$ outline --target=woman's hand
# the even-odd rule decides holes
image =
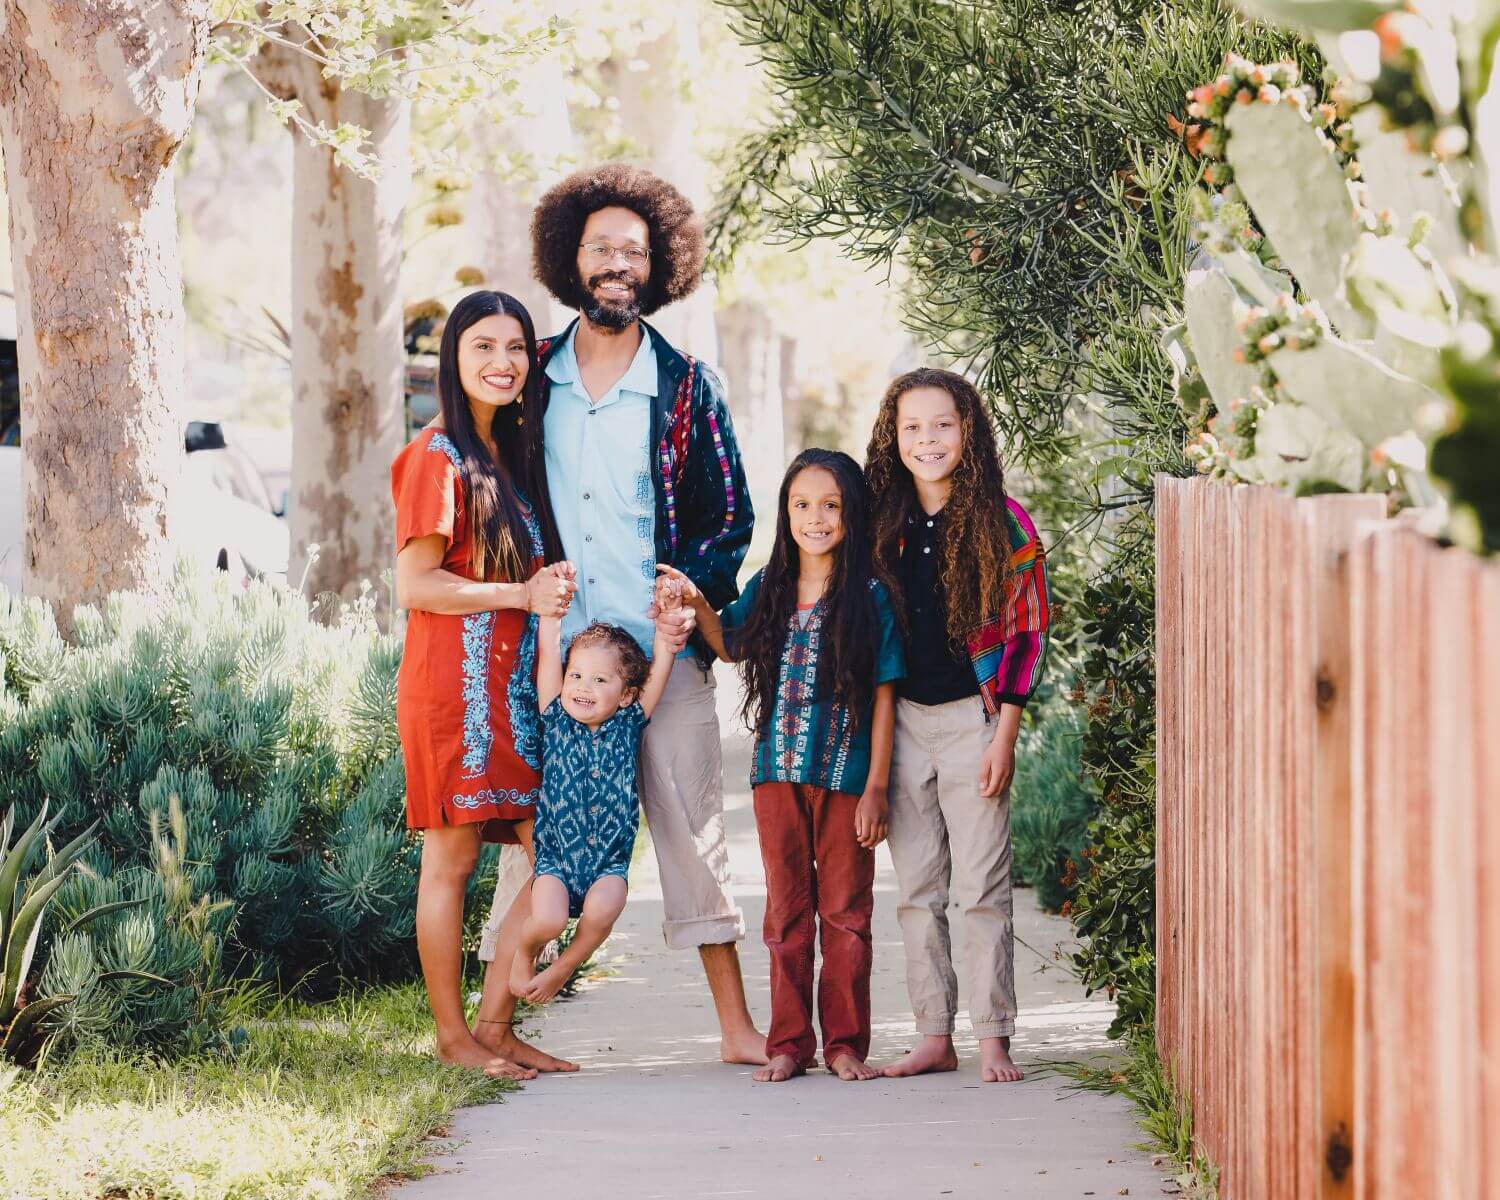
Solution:
[[[691,605],[694,600],[700,598],[701,593],[689,576],[671,565],[663,563],[658,563],[656,569],[658,576],[658,583],[664,580],[679,587],[682,601],[686,605]]]
[[[545,618],[561,618],[569,609],[573,595],[577,592],[576,570],[570,562],[561,562],[549,565],[536,572],[527,583],[527,611]]]
[[[981,759],[979,777],[979,795],[986,798],[995,798],[1003,795],[1012,782],[1015,767],[1014,738],[1006,736],[1002,728],[986,747]]]
[[[860,846],[872,850],[887,838],[889,827],[888,787],[869,785],[864,791],[856,807],[854,820],[856,839]]]

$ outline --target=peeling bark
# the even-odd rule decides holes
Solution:
[[[400,98],[375,98],[344,89],[323,77],[316,63],[291,51],[274,50],[261,57],[258,73],[280,95],[301,100],[308,117],[332,127],[348,121],[370,131],[372,148],[383,167],[379,180],[366,180],[337,165],[331,152],[294,132],[292,263],[293,448],[290,510],[291,580],[302,578],[311,544],[320,549],[307,575],[309,594],[355,595],[364,579],[385,596],[380,577],[394,566],[393,515],[388,469],[403,440],[405,354],[402,343],[402,219],[410,184],[408,104]]]
[[[50,601],[65,629],[77,604],[99,602],[116,590],[158,591],[168,578],[171,505],[183,454],[184,333],[172,163],[192,120],[208,41],[208,0],[155,0],[134,4],[93,0],[0,0],[0,142],[3,146],[17,305],[25,500],[24,590]]]

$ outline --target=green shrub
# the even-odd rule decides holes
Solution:
[[[1078,765],[1083,724],[1075,711],[1056,705],[1044,708],[1038,717],[1023,730],[1018,745],[1016,774],[1012,792],[1011,828],[1016,882],[1036,889],[1038,901],[1046,911],[1057,912],[1074,896],[1073,883],[1096,805],[1092,792],[1080,778]]]
[[[346,606],[325,625],[313,620],[301,594],[269,585],[232,586],[224,576],[182,565],[160,601],[116,594],[99,610],[79,609],[74,641],[64,643],[46,606],[0,592],[0,811],[13,804],[24,821],[49,802],[65,839],[98,819],[100,836],[58,896],[51,970],[57,982],[80,987],[89,974],[126,967],[171,979],[171,990],[120,983],[67,1018],[74,1032],[161,1046],[196,1040],[212,1025],[210,996],[221,978],[251,976],[324,994],[343,980],[411,979],[417,974],[413,937],[420,843],[404,825],[404,775],[395,723],[395,687],[401,643],[378,629],[369,597]],[[69,915],[126,898],[138,904],[100,919],[84,937],[58,934]],[[487,898],[480,885],[471,890],[471,902]]]

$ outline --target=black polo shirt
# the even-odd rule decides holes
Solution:
[[[919,510],[906,521],[899,576],[908,616],[909,629],[905,645],[907,673],[898,686],[900,697],[925,705],[937,705],[980,694],[978,683],[966,648],[950,641],[947,630],[947,613],[940,582],[945,509],[931,515]]]

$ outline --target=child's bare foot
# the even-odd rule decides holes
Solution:
[[[844,1053],[839,1055],[828,1065],[828,1069],[844,1081],[863,1081],[882,1077],[882,1072],[872,1067],[852,1053]]]
[[[770,1059],[767,1065],[753,1074],[753,1079],[757,1082],[783,1082],[805,1073],[805,1067],[790,1055],[779,1055]]]
[[[524,1080],[534,1079],[537,1072],[494,1052],[471,1035],[448,1042],[440,1042],[436,1049],[436,1057],[443,1063],[482,1071],[491,1077]]]
[[[721,1038],[721,1060],[726,1063],[744,1065],[765,1065],[768,1061],[765,1037],[752,1026],[740,1031],[724,1033]]]
[[[906,1077],[929,1073],[957,1071],[958,1062],[951,1037],[943,1035],[924,1035],[916,1047],[896,1062],[885,1066],[880,1073],[887,1077]]]
[[[509,1023],[501,1021],[478,1021],[473,1038],[493,1054],[527,1069],[543,1073],[574,1072],[580,1069],[576,1063],[550,1055],[516,1036]]]
[[[552,965],[537,973],[531,980],[526,990],[519,995],[533,1005],[542,1005],[552,1000],[566,983],[570,974],[566,964],[554,961]]]
[[[981,1075],[982,1081],[988,1083],[998,1082],[1003,1083],[1020,1081],[1024,1078],[1023,1073],[1012,1060],[1009,1053],[1010,1038],[1006,1037],[980,1039]]]
[[[534,977],[534,959],[531,952],[523,947],[516,953],[508,980],[508,987],[513,996],[525,997],[532,984]]]

